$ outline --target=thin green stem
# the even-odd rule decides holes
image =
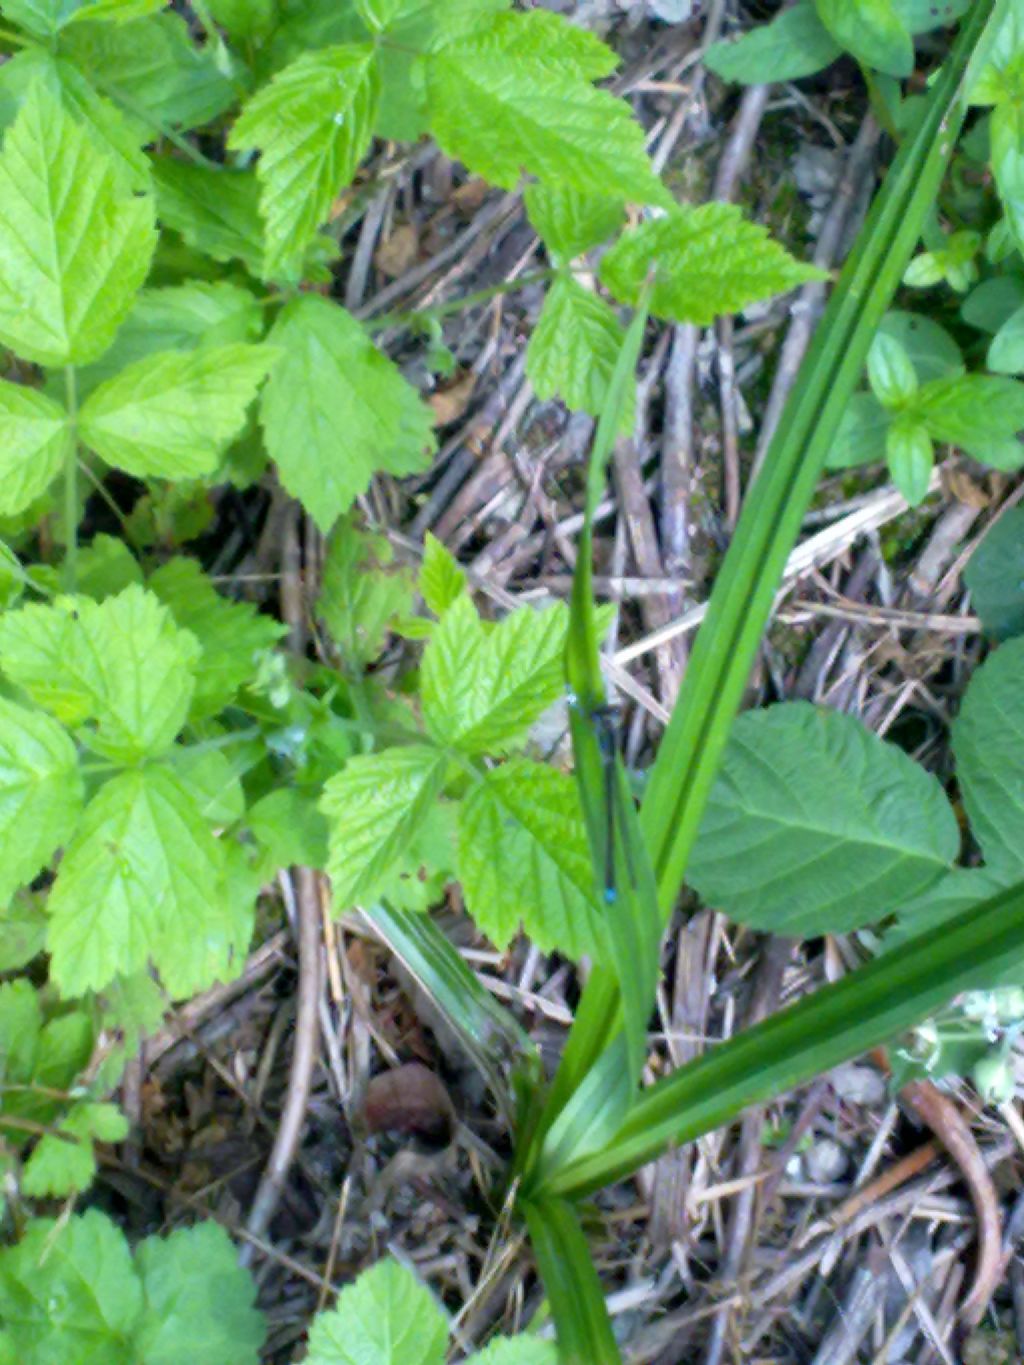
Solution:
[[[419,310],[385,313],[366,321],[364,325],[371,334],[393,327],[409,327],[422,320],[444,317],[534,284],[547,282],[563,272],[553,268],[545,268],[517,278],[482,288],[467,295]]]
[[[77,378],[74,366],[68,364],[65,368],[65,395],[71,438],[65,458],[64,469],[64,525],[66,545],[62,576],[63,588],[70,593],[75,593],[77,582],[78,532],[78,491],[77,487],[78,465],[78,433],[77,429],[78,411]]]

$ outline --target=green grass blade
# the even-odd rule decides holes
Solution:
[[[963,990],[988,988],[1008,971],[1024,967],[1024,881],[943,924],[939,932],[920,935],[718,1047],[648,1089],[635,1104],[617,1137],[603,1150],[569,1162],[534,1189],[526,1197],[579,1197],[631,1174],[672,1145],[683,1144],[732,1120],[749,1105],[766,1101],[894,1037],[930,1015]]]
[[[621,1355],[615,1342],[602,1291],[576,1211],[564,1199],[524,1205],[529,1233],[557,1329],[560,1365],[621,1365]]]

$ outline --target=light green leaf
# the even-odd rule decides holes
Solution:
[[[970,374],[931,382],[922,386],[915,398],[913,410],[925,423],[933,439],[955,445],[980,460],[1002,469],[1014,469],[1024,462],[1024,447],[1017,438],[1017,433],[1024,429],[1024,384],[1014,379],[978,374]]]
[[[423,561],[418,583],[419,590],[428,609],[436,616],[442,616],[448,609],[466,590],[466,577],[452,553],[432,533],[427,532],[425,539]]]
[[[324,870],[328,856],[328,830],[327,821],[317,807],[318,792],[304,788],[288,787],[273,791],[252,806],[247,815],[247,823],[254,836],[267,850],[278,869],[293,866],[304,866]]]
[[[1003,513],[992,526],[964,569],[964,582],[970,591],[973,608],[981,618],[986,630],[1001,640],[1024,632],[1024,509],[1014,507]]]
[[[171,994],[177,997],[208,986],[220,971],[226,971],[234,943],[231,910],[225,906],[223,850],[210,833],[192,796],[164,764],[124,771],[109,781],[90,802],[62,861],[49,903],[51,920],[48,938],[52,978],[65,996],[103,989],[117,975],[129,975],[152,961],[161,972]]]
[[[934,464],[933,445],[926,426],[914,417],[899,415],[890,425],[886,439],[886,453],[890,471],[895,485],[911,507],[919,505],[927,495]]]
[[[2,10],[5,18],[41,38],[52,38],[70,19],[83,0],[3,0]]]
[[[622,343],[624,332],[613,309],[602,299],[570,275],[560,275],[551,286],[528,346],[526,364],[527,374],[539,398],[549,399],[557,395],[571,409],[599,415],[606,400],[609,384]],[[635,402],[635,385],[633,381],[625,401],[622,422],[624,429],[631,427]]]
[[[87,76],[91,84],[119,107],[142,141],[152,141],[156,132],[169,127],[199,127],[223,113],[237,99],[234,84],[218,69],[212,47],[200,48],[195,45],[186,23],[178,14],[164,13],[121,24],[74,24],[61,35],[61,51]]]
[[[838,44],[865,65],[896,77],[908,77],[913,70],[914,54],[912,39],[906,26],[897,13],[893,0],[815,0],[818,15],[825,27]]]
[[[178,557],[165,563],[150,576],[149,588],[170,610],[177,624],[195,637],[203,651],[196,669],[196,685],[189,713],[193,720],[215,715],[234,698],[240,688],[255,676],[263,653],[283,637],[287,629],[270,617],[259,613],[252,604],[230,600],[219,594],[196,560]]]
[[[878,330],[868,353],[867,364],[868,379],[874,394],[884,406],[891,408],[898,407],[911,398],[918,388],[918,377],[910,356],[900,340],[886,331]]]
[[[697,208],[676,209],[623,234],[602,259],[599,278],[619,301],[636,305],[652,266],[656,271],[650,307],[655,316],[707,325],[718,315],[736,312],[749,304],[783,293],[805,282],[826,278],[823,271],[797,261],[760,226],[744,219],[738,206],[711,202]]]
[[[42,1018],[41,1007],[37,991],[29,980],[21,978],[11,982],[0,983],[0,1078],[10,1083],[25,1084],[33,1079]],[[4,1109],[8,1107],[5,1096]]]
[[[211,14],[216,22],[234,41],[257,42],[265,38],[273,29],[277,18],[275,0],[207,0]]]
[[[557,264],[565,264],[606,240],[618,231],[626,217],[621,198],[583,193],[562,184],[532,184],[527,189],[524,197],[530,221],[542,239],[547,250]]]
[[[334,530],[327,550],[317,608],[341,654],[344,666],[355,669],[363,667],[379,655],[389,630],[397,619],[411,612],[414,592],[412,572],[406,566],[393,564],[394,553],[387,537],[361,531],[351,518],[347,518]]]
[[[470,1356],[465,1365],[558,1365],[558,1353],[555,1344],[530,1335],[523,1335],[513,1338],[501,1338],[494,1340],[483,1350]]]
[[[99,532],[89,544],[79,550],[77,569],[77,591],[97,601],[102,601],[134,585],[142,587],[143,579],[141,567],[124,540]]]
[[[492,183],[512,190],[525,172],[588,194],[606,195],[610,187],[625,200],[647,203],[671,202],[645,154],[643,131],[626,102],[592,86],[581,69],[579,40],[585,36],[559,17],[535,11],[528,14],[499,15],[492,29],[440,50],[426,64],[430,128],[443,150]]]
[[[69,603],[62,602],[54,605],[33,604],[0,615],[0,665],[10,681],[25,692],[35,703],[49,711],[64,724],[72,726],[80,723],[90,715],[91,695],[71,665],[71,640],[74,624]]]
[[[186,243],[217,261],[240,260],[253,276],[260,276],[263,263],[263,226],[259,214],[259,184],[254,171],[218,171],[166,157],[157,157],[151,162],[159,221],[180,234]]]
[[[420,1284],[410,1270],[391,1258],[378,1262],[340,1293],[335,1309],[318,1314],[313,1323],[305,1365],[444,1365],[448,1334],[446,1318],[425,1286]]]
[[[22,1183],[23,1192],[35,1198],[62,1197],[88,1188],[98,1169],[92,1141],[122,1142],[129,1132],[129,1122],[113,1104],[84,1102],[73,1105],[57,1127],[55,1133],[43,1136],[25,1166]]]
[[[993,338],[988,350],[986,361],[988,369],[1003,374],[1019,374],[1024,372],[1024,307],[1017,309],[1001,326]]]
[[[502,10],[492,14],[487,23],[476,26],[469,36],[475,50],[496,55],[508,60],[545,60],[551,68],[575,74],[592,81],[600,80],[612,74],[621,61],[616,53],[589,30],[571,22],[561,15],[541,8],[524,13]]]
[[[426,469],[434,444],[431,413],[393,363],[374,347],[360,324],[342,308],[327,299],[306,295],[285,306],[269,337],[282,353],[262,394],[261,415],[268,449],[290,494],[298,498],[325,532],[367,487],[374,472],[381,471],[400,476]]]
[[[176,775],[193,797],[200,815],[209,824],[216,827],[230,826],[241,819],[245,811],[245,799],[239,776],[223,751],[198,748],[177,748],[169,758]]]
[[[123,23],[157,13],[166,7],[168,0],[85,0],[71,17],[70,23],[90,22]]]
[[[74,746],[64,731],[48,717],[0,698],[0,904],[5,903],[19,887],[29,882],[47,865],[55,851],[67,841],[73,830],[82,805],[83,787]]]
[[[42,394],[32,389],[0,380],[0,514],[11,515],[21,512],[43,493],[62,468],[74,441],[64,409]]]
[[[255,1286],[250,1274],[238,1264],[237,1252],[225,1230],[209,1220],[188,1228],[180,1228],[165,1238],[149,1237],[139,1245],[135,1259],[142,1279],[145,1307],[135,1337],[139,1365],[246,1365],[257,1365],[266,1333],[265,1317],[254,1307]]]
[[[148,270],[156,240],[151,196],[130,193],[114,160],[95,148],[85,131],[41,85],[33,88],[6,136],[0,156],[0,340],[24,358],[48,366],[85,363],[98,358],[109,345]]]
[[[140,147],[140,139],[124,118],[117,106],[97,93],[81,73],[69,62],[42,48],[29,48],[8,59],[0,68],[0,127],[6,127],[14,118],[33,86],[42,85],[89,136],[96,147],[113,158],[127,185],[136,190],[148,189],[150,181],[148,162]]]
[[[937,780],[896,747],[882,742],[853,717],[796,702],[744,714],[735,722],[686,878],[707,902],[751,927],[799,937],[845,932],[877,920],[943,876],[959,853],[960,836],[954,814]]]
[[[350,44],[302,54],[247,101],[229,136],[229,146],[236,150],[255,149],[261,153],[256,172],[261,185],[261,211],[266,227],[265,271],[268,278],[293,278],[298,275],[308,241],[328,216],[334,199],[351,180],[370,143],[379,93],[379,80],[373,44]]]
[[[485,626],[468,596],[460,597],[445,614],[424,652],[421,674],[422,704],[427,730],[439,744],[450,745],[472,755],[503,753],[523,740],[528,729],[564,691],[563,656],[568,613],[562,603],[539,612],[529,607],[517,609],[491,630]]]
[[[86,1012],[77,1010],[50,1018],[40,1033],[33,1078],[36,1084],[62,1090],[70,1089],[90,1059],[95,1038],[92,1021]],[[49,1107],[54,1102],[44,1098],[43,1103]]]
[[[603,956],[604,935],[593,896],[594,874],[575,780],[571,776],[525,759],[514,759],[490,772],[472,788],[460,805],[458,867],[469,914],[498,948],[505,948],[521,928],[541,950],[563,952],[575,961],[585,954]]]
[[[97,388],[83,406],[80,416],[81,439],[108,462],[137,476],[187,479],[211,473],[230,441],[242,431],[247,410],[275,355],[265,347],[238,343],[192,351],[161,352],[136,362]]]
[[[769,23],[755,26],[735,42],[720,41],[711,45],[704,57],[706,66],[723,80],[747,85],[796,80],[822,70],[841,55],[842,49],[821,22],[811,0],[802,0],[780,13]]]
[[[975,671],[951,731],[958,783],[973,832],[990,866],[1018,871],[1024,858],[1024,693],[1021,688],[1021,668],[1024,657],[1024,639],[1014,639],[1003,644]]]
[[[320,805],[330,827],[328,868],[336,911],[376,898],[382,882],[396,865],[439,794],[444,781],[446,764],[443,754],[427,746],[414,745],[351,758],[341,771],[327,782]]]
[[[865,463],[883,460],[886,456],[886,442],[891,416],[872,393],[860,393],[852,397],[844,413],[828,454],[826,465],[831,469],[850,467]]]
[[[19,1244],[0,1250],[0,1316],[16,1361],[38,1365],[134,1365],[137,1360],[130,1338],[142,1306],[142,1293],[125,1238],[112,1221],[95,1209],[58,1223],[50,1219],[33,1219]]]

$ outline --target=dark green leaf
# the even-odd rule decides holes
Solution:
[[[802,0],[779,14],[769,23],[754,27],[736,42],[720,41],[713,44],[705,54],[705,65],[722,79],[747,85],[794,80],[814,74],[830,64],[842,53],[842,49],[822,23],[811,0]]]
[[[1024,508],[1011,508],[993,525],[970,560],[964,572],[964,580],[971,593],[973,607],[989,632],[1001,640],[1024,632]]]

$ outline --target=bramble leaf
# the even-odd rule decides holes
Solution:
[[[695,208],[679,208],[623,234],[602,259],[599,277],[617,299],[635,305],[653,267],[655,275],[650,307],[656,316],[707,325],[718,315],[739,311],[747,305],[787,291],[803,283],[827,277],[820,269],[797,261],[759,225],[744,219],[737,206],[714,202]]]
[[[165,563],[150,576],[148,587],[170,610],[178,625],[192,634],[201,646],[201,655],[196,666],[196,682],[189,712],[192,720],[215,715],[234,698],[240,688],[255,676],[262,652],[271,647],[286,634],[286,627],[268,616],[260,614],[252,604],[230,600],[219,594],[196,560],[179,557]]]
[[[532,184],[526,189],[524,197],[529,218],[556,264],[564,264],[603,242],[619,230],[625,218],[624,206],[620,198],[583,193],[561,184]]]
[[[418,582],[419,590],[428,609],[436,616],[442,616],[453,603],[462,595],[466,588],[466,576],[449,550],[429,531],[425,536],[423,562]]]
[[[114,160],[96,148],[87,134],[45,87],[36,86],[27,97],[0,150],[0,341],[25,359],[47,366],[88,363],[106,351],[148,270],[156,239],[152,197],[130,193]]]
[[[445,756],[437,750],[420,744],[350,758],[342,770],[326,783],[320,807],[330,826],[328,867],[335,908],[339,912],[352,905],[369,901],[379,894],[382,883],[396,865],[442,789],[446,767]]]
[[[446,1318],[430,1293],[405,1266],[388,1257],[361,1274],[355,1282],[343,1290],[334,1309],[317,1315],[311,1330],[306,1365],[352,1365],[363,1361],[377,1365],[444,1365],[448,1334]]]
[[[706,66],[723,80],[747,85],[796,80],[814,74],[829,65],[841,55],[842,49],[822,23],[811,0],[802,0],[788,9],[781,11],[771,22],[754,27],[736,41],[719,41],[711,45],[704,57]]]
[[[600,415],[623,340],[624,332],[613,309],[601,298],[570,275],[562,274],[555,280],[548,292],[528,346],[526,365],[527,374],[539,398],[548,399],[557,396],[571,409]],[[634,380],[624,400],[622,426],[627,430],[631,427],[635,402],[635,384]]]
[[[64,731],[48,717],[0,698],[0,905],[45,867],[56,850],[70,837],[82,805],[83,787],[74,746]]]
[[[63,602],[53,605],[32,604],[0,615],[0,666],[10,681],[25,692],[36,704],[46,709],[65,725],[73,726],[82,722],[90,715],[91,697],[89,690],[70,665],[71,645],[74,624],[69,603]]]
[[[262,189],[260,204],[266,228],[265,272],[268,278],[296,278],[308,243],[326,217],[336,196],[351,181],[371,139],[379,92],[379,81],[373,44],[350,44],[302,54],[247,101],[228,138],[231,149],[259,149],[260,157],[256,172]]]
[[[259,277],[263,263],[263,225],[259,215],[259,184],[254,171],[218,171],[166,157],[157,157],[151,162],[158,217],[161,223],[179,233],[187,244],[221,262],[239,259],[253,276]]]
[[[466,1365],[558,1365],[557,1348],[553,1342],[541,1340],[531,1335],[522,1335],[512,1338],[497,1338],[481,1351],[468,1358]]]
[[[468,595],[456,600],[443,617],[428,644],[423,657],[421,681],[424,718],[428,732],[440,744],[452,746],[470,755],[502,753],[522,741],[529,728],[564,690],[563,657],[568,611],[561,603],[539,612],[529,607],[519,608],[490,630],[481,620]]]
[[[425,469],[434,446],[431,412],[391,361],[375,348],[359,323],[342,308],[326,299],[307,295],[287,304],[268,338],[282,353],[263,391],[260,413],[269,452],[288,491],[299,500],[325,532],[366,488],[373,473],[380,470],[399,476]]]
[[[393,563],[393,551],[386,537],[361,531],[351,519],[346,519],[334,529],[327,551],[317,608],[341,654],[346,668],[363,667],[379,655],[390,627],[398,618],[411,612],[414,590],[411,570]]]
[[[328,824],[317,806],[317,792],[303,788],[287,787],[274,790],[254,804],[247,813],[246,822],[255,837],[269,853],[278,869],[293,866],[304,866],[320,869],[326,868],[328,852]]]
[[[124,541],[101,532],[79,551],[77,569],[77,592],[99,602],[134,585],[142,587],[143,577],[140,565]]]
[[[896,77],[908,77],[913,70],[914,58],[913,44],[909,31],[897,12],[893,0],[815,0],[818,15],[827,30],[838,44],[865,65]]]
[[[275,355],[265,347],[237,343],[193,351],[161,352],[139,360],[99,386],[82,405],[79,428],[82,440],[111,464],[137,476],[188,479],[213,472],[223,451],[244,426],[246,412]]]
[[[74,441],[65,410],[44,395],[32,389],[0,380],[0,514],[9,515],[21,512],[43,493],[62,468]]]
[[[884,743],[851,716],[796,701],[741,715],[734,725],[686,878],[706,901],[745,925],[800,938],[848,931],[879,919],[942,877],[959,853],[960,837],[955,817],[939,782],[894,745]]]
[[[505,948],[522,927],[542,951],[560,951],[577,961],[584,953],[601,957],[603,941],[599,913],[593,899],[594,874],[575,780],[571,776],[524,759],[514,759],[488,772],[465,796],[459,810],[458,870],[470,916],[498,948]]]
[[[144,1309],[134,1335],[139,1365],[179,1365],[186,1360],[192,1365],[257,1365],[266,1333],[265,1318],[254,1306],[255,1286],[249,1273],[238,1265],[237,1253],[227,1233],[216,1223],[209,1221],[177,1230],[165,1238],[147,1237],[136,1250],[136,1264],[143,1283]]]
[[[1003,644],[974,672],[952,729],[952,742],[962,800],[974,834],[990,867],[1017,872],[1024,858],[1024,700],[1020,686],[1024,639],[1012,639]]]
[[[81,1102],[73,1105],[58,1125],[54,1133],[44,1135],[33,1151],[24,1168],[22,1187],[25,1193],[35,1198],[60,1197],[86,1189],[94,1178],[97,1167],[93,1141],[121,1142],[129,1133],[129,1123],[115,1105],[104,1103]]]

